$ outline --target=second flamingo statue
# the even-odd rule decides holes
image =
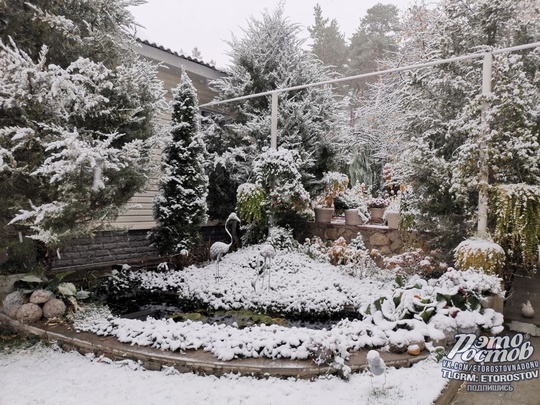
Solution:
[[[241,222],[236,213],[232,212],[228,217],[225,223],[225,229],[227,233],[231,239],[231,243],[227,244],[223,242],[216,242],[211,245],[210,250],[210,256],[211,260],[216,259],[217,263],[217,270],[215,274],[215,278],[220,278],[219,269],[219,264],[223,255],[225,255],[229,250],[233,242],[233,238],[227,227],[229,221],[236,221]]]

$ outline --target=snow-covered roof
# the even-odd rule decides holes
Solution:
[[[215,70],[221,72],[223,72],[215,67],[215,66],[198,59],[188,56],[179,53],[163,46],[157,43],[141,38],[137,38],[137,41],[143,44],[153,47],[170,54],[187,60],[201,65]]]

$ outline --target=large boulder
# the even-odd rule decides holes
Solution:
[[[15,291],[10,293],[4,298],[3,303],[3,310],[8,316],[12,318],[16,318],[16,314],[19,308],[24,304],[28,303],[28,297],[20,291]]]
[[[66,312],[66,307],[65,303],[61,300],[56,298],[48,301],[43,307],[43,316],[48,319],[62,317]]]
[[[39,305],[32,303],[26,303],[19,308],[16,314],[16,318],[19,322],[27,324],[36,322],[41,319],[43,313],[42,309]]]
[[[50,299],[54,298],[54,294],[50,291],[48,290],[38,289],[40,290],[36,290],[31,294],[30,299],[30,303],[39,304],[43,304],[50,300]]]

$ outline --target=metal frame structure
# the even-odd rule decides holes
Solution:
[[[290,91],[299,90],[317,86],[328,85],[388,74],[393,73],[424,68],[443,64],[472,59],[483,58],[482,95],[489,96],[492,91],[492,71],[493,55],[540,47],[540,42],[533,43],[470,54],[424,63],[416,64],[336,79],[279,89],[223,100],[215,101],[201,105],[200,107],[208,107],[215,106],[232,102],[271,95],[271,148],[277,149],[277,127],[279,102],[278,101],[279,94]],[[478,214],[478,236],[485,236],[487,232],[488,196],[488,175],[487,152],[486,148],[480,148],[480,158],[479,164],[480,170],[479,181],[480,187],[479,191]],[[485,111],[486,112],[489,106],[486,100],[483,105],[482,124],[484,131],[482,138],[486,136],[489,128]],[[479,145],[486,144],[485,142],[479,142]]]

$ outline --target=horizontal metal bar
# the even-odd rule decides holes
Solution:
[[[533,48],[540,47],[540,42],[533,43],[493,50],[486,52],[476,53],[465,55],[429,62],[411,65],[362,74],[325,81],[301,85],[280,89],[273,90],[219,101],[214,101],[199,106],[206,107],[224,104],[232,102],[270,95],[274,93],[279,93],[298,90],[318,86],[338,83],[387,74],[428,67],[459,61],[483,57],[487,54],[498,54]]]

